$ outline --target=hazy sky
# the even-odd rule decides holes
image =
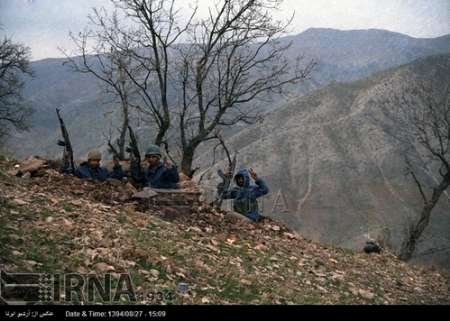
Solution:
[[[343,30],[377,28],[403,33],[415,37],[434,37],[450,34],[450,0],[285,0],[281,12],[277,13],[278,18],[289,17],[295,9],[295,19],[291,27],[293,33],[299,33],[311,27],[319,27],[334,28]],[[70,42],[68,36],[69,31],[78,32],[87,24],[86,17],[93,7],[111,7],[108,0],[0,0],[0,23],[3,28],[0,33],[5,34],[31,47],[33,60],[51,57],[61,57],[58,47],[70,48]],[[205,12],[208,6],[215,2],[211,0],[198,0],[200,13]],[[180,4],[187,6],[190,0],[177,0]]]

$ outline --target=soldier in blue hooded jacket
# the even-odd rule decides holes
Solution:
[[[258,209],[258,205],[257,198],[268,194],[269,190],[264,180],[258,177],[255,171],[251,167],[250,170],[242,169],[235,175],[234,179],[237,186],[230,190],[223,192],[223,199],[233,199],[233,210],[256,222],[260,221],[260,215]],[[249,173],[254,180],[256,185],[250,183]],[[229,172],[227,175],[231,175]]]
[[[143,186],[164,189],[176,189],[179,181],[179,175],[176,166],[166,159],[163,163],[161,160],[161,149],[156,145],[150,145],[146,151],[145,157],[148,164],[148,167],[143,171],[139,169],[140,164],[132,164],[131,169],[131,175],[134,181]]]

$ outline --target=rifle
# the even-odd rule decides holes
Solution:
[[[108,151],[113,155],[113,159],[123,160],[121,159],[123,158],[121,158],[119,153],[116,148],[112,145],[110,138],[108,141]]]
[[[64,168],[65,168],[67,164],[67,157],[69,158],[70,166],[70,173],[74,173],[75,172],[75,168],[73,156],[73,151],[68,132],[61,116],[60,115],[60,111],[57,107],[56,109],[57,117],[58,117],[61,129],[63,140],[58,140],[57,144],[60,146],[64,147],[64,156],[63,154]]]
[[[140,177],[142,176],[141,163],[141,157],[138,146],[138,142],[135,134],[131,127],[132,126],[128,126],[129,135],[130,139],[130,143],[126,150],[130,155],[130,169],[132,169],[136,166],[136,172],[139,178]]]
[[[230,161],[229,159],[229,166],[228,171],[230,175],[225,175],[221,169],[217,170],[218,175],[222,178],[222,182],[219,184],[218,189],[218,193],[215,201],[214,202],[216,206],[216,207],[221,208],[221,206],[223,202],[225,192],[229,190],[234,173],[236,165],[236,160],[237,156],[235,152],[233,159]]]

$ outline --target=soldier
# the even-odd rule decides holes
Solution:
[[[122,168],[118,160],[114,158],[114,165],[113,170],[111,173],[105,168],[100,166],[102,155],[97,149],[89,150],[87,161],[80,164],[80,166],[75,169],[75,176],[85,179],[91,179],[99,181],[104,181],[111,178],[118,179],[123,179],[124,175]],[[64,162],[64,163],[61,169],[62,173],[68,172],[68,162]]]
[[[256,222],[260,221],[260,215],[258,209],[258,205],[257,198],[268,194],[269,190],[264,180],[258,177],[255,171],[251,167],[250,170],[242,169],[235,175],[234,179],[237,186],[230,190],[223,192],[223,199],[233,199],[233,210]],[[250,183],[249,172],[255,183],[256,185]],[[231,176],[230,172],[226,173],[226,176]]]
[[[173,189],[177,188],[177,184],[179,181],[179,175],[176,166],[174,165],[168,160],[161,161],[161,149],[156,145],[150,145],[146,151],[145,157],[148,165],[143,174],[139,169],[140,164],[134,164],[131,168],[131,176],[136,182],[144,186],[149,187],[167,189]]]

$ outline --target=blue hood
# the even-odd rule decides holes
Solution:
[[[244,177],[244,186],[242,187],[249,187],[250,183],[250,177],[248,172],[247,169],[242,169],[238,171],[238,172],[234,177],[236,183],[237,185],[237,177],[241,176]]]

